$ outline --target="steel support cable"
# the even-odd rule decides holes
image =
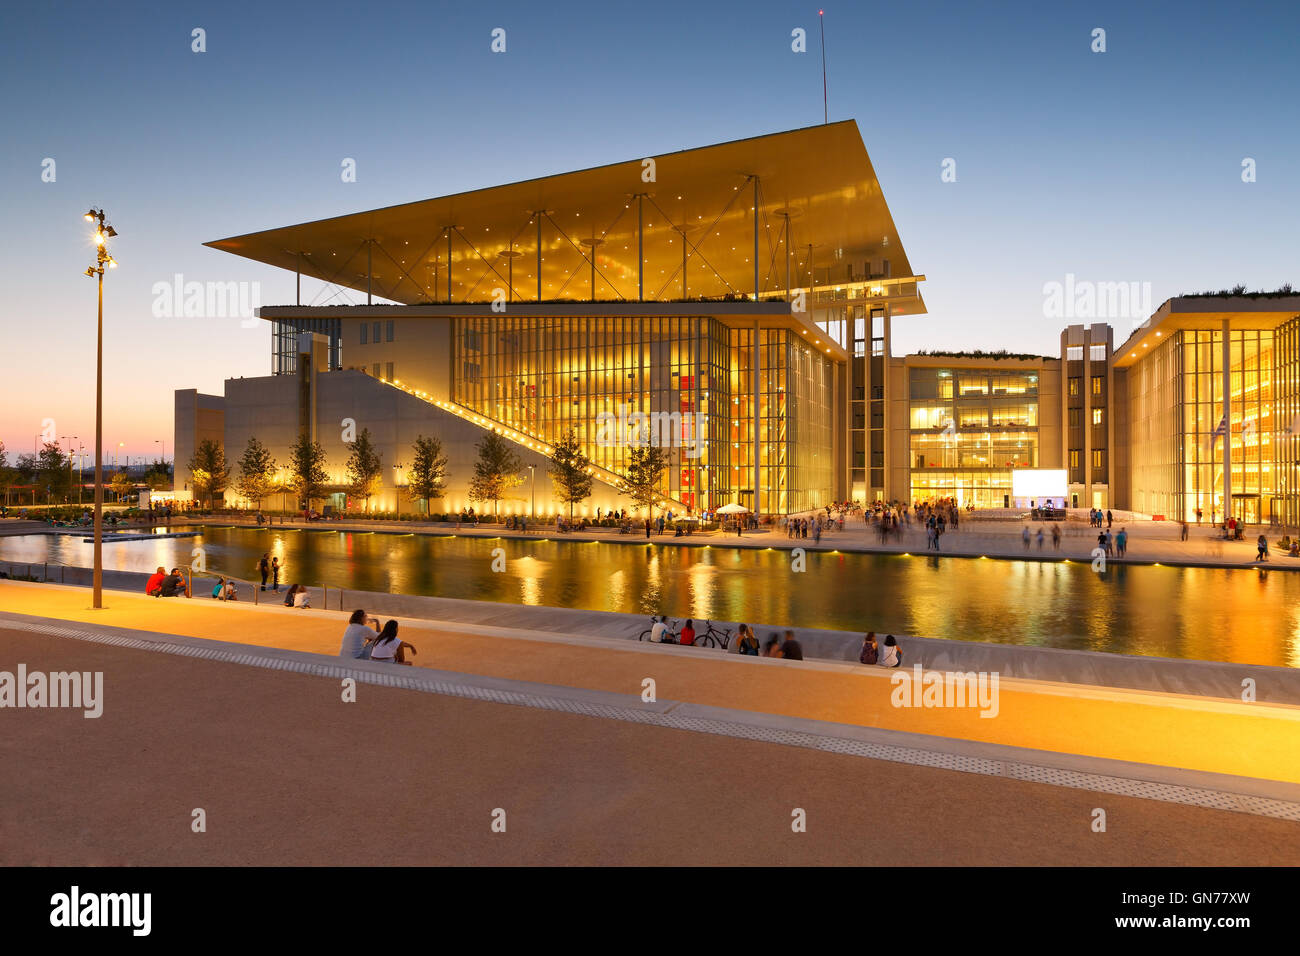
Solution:
[[[601,234],[600,239],[603,243],[609,233],[622,217],[629,207],[629,204],[625,204],[624,209],[617,214],[614,219],[606,227]],[[576,266],[562,285],[559,291],[562,292],[577,274],[577,268]],[[584,253],[584,261],[589,265],[594,267],[595,245],[593,245],[591,251],[591,256],[589,259]],[[614,290],[615,294],[622,298],[622,296],[609,280],[597,267],[595,271],[600,273],[610,287]],[[556,223],[556,227],[563,236],[563,231]],[[592,291],[592,298],[594,301],[594,288]],[[551,220],[553,224],[555,222]]]
[[[328,284],[343,285],[335,281],[340,273],[345,269],[360,250],[364,247],[367,240],[363,239],[351,255],[347,257],[336,271],[332,275],[328,280],[323,280]],[[323,290],[318,290],[317,296],[319,296]],[[315,305],[315,297],[312,304]]]
[[[417,290],[428,291],[427,289],[423,289],[410,273],[388,253],[386,249],[376,239],[375,244],[386,257],[398,268],[400,272],[416,286]],[[392,287],[392,291],[396,291],[400,286],[400,279],[398,284]],[[393,299],[394,297],[390,295],[384,295],[385,298]]]
[[[438,245],[445,236],[445,228],[417,258],[415,261],[418,264],[423,262],[436,245]],[[427,287],[421,287],[427,293],[429,291]],[[433,262],[437,263],[436,255]],[[433,301],[431,296],[430,301]]]
[[[699,243],[690,243],[690,247],[694,252],[717,277],[733,292],[737,292],[734,286],[710,263],[701,250]],[[709,225],[705,227],[704,234],[706,238],[715,228],[738,198],[741,190],[737,189],[733,193],[732,197]],[[744,183],[748,183],[752,177],[747,176]],[[651,198],[652,205],[656,205]]]
[[[561,226],[557,223],[548,215],[546,218],[557,230],[564,239],[577,248],[577,244],[571,239]],[[616,293],[622,301],[627,301],[625,297],[621,294],[601,269],[597,266],[596,271]],[[579,248],[580,255],[582,250]]]
[[[487,265],[487,269],[491,271],[511,288],[512,298],[514,291],[512,283],[499,273],[494,264],[485,257],[459,227],[453,227],[455,231],[479,258]],[[486,275],[486,270],[473,285],[470,290],[471,293],[478,285]],[[466,298],[467,300],[470,292],[466,292]]]

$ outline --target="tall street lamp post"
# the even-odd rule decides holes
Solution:
[[[529,464],[528,467],[530,471],[531,487],[531,498],[530,519],[535,519],[536,515],[535,508],[535,464]]]
[[[95,241],[97,249],[97,262],[95,266],[88,267],[84,274],[89,277],[98,279],[97,356],[96,373],[95,479],[94,498],[93,567],[93,609],[102,609],[102,546],[103,512],[102,425],[103,412],[102,393],[103,315],[103,282],[105,267],[116,268],[117,264],[107,249],[107,240],[118,235],[113,227],[106,223],[104,210],[92,208],[84,216],[84,220],[96,223]]]

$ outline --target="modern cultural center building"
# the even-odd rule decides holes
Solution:
[[[1220,364],[1228,359],[1234,402],[1229,498],[1245,517],[1300,512],[1282,481],[1282,444],[1262,415],[1285,381],[1294,396],[1297,299],[1172,301],[1118,350],[1106,324],[1064,329],[1061,357],[932,353],[892,357],[892,319],[926,313],[922,294],[855,122],[846,121],[631,161],[220,240],[207,245],[296,272],[363,295],[366,304],[271,306],[257,310],[272,326],[272,376],[227,380],[223,397],[176,392],[177,487],[190,479],[186,465],[200,439],[215,439],[233,463],[253,435],[283,464],[300,433],[322,443],[328,458],[327,504],[345,507],[345,422],[368,429],[385,465],[385,480],[371,507],[396,511],[416,435],[437,435],[450,462],[446,496],[433,510],[465,509],[478,441],[490,428],[515,444],[525,479],[503,511],[555,513],[546,458],[555,442],[572,429],[593,464],[594,492],[578,513],[630,506],[619,486],[641,422],[668,453],[662,504],[679,512],[704,512],[735,501],[764,515],[800,512],[836,502],[952,498],[981,507],[1012,506],[1014,470],[1065,469],[1070,503],[1183,515],[1223,493],[1222,453],[1198,446],[1226,380]],[[1268,391],[1260,391],[1260,367],[1271,362]]]

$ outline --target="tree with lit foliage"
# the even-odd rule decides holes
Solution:
[[[505,497],[509,490],[524,481],[519,472],[522,463],[508,442],[499,434],[490,430],[477,445],[479,454],[469,485],[469,499],[477,501],[493,501],[493,515],[497,512],[500,500]]]
[[[149,467],[144,474],[143,479],[150,489],[154,491],[169,489],[173,483],[173,474],[171,465],[162,459],[157,459]]]
[[[119,502],[133,490],[134,483],[125,469],[121,469],[113,475],[110,482],[111,488],[116,497]]]
[[[647,508],[652,516],[654,506],[660,499],[660,487],[664,473],[668,465],[668,455],[662,447],[655,445],[646,445],[631,448],[629,462],[625,474],[626,494],[639,505]]]
[[[202,439],[188,463],[191,474],[192,490],[197,500],[206,500],[210,509],[216,497],[224,494],[230,479],[230,470],[226,462],[223,446],[211,439]]]
[[[250,437],[239,463],[239,476],[235,483],[236,490],[245,499],[256,503],[259,512],[264,499],[272,494],[276,487],[275,475],[276,465],[267,448],[255,437]]]
[[[71,492],[73,481],[71,473],[72,457],[64,454],[57,443],[45,442],[34,460],[34,481],[37,487],[46,490],[47,502],[60,501]]]
[[[378,489],[381,483],[382,461],[371,440],[367,428],[363,428],[353,441],[346,467],[348,490],[352,497],[365,499],[365,510],[368,511],[369,500]]]
[[[583,453],[574,429],[570,429],[555,445],[550,460],[548,471],[553,483],[556,497],[569,506],[569,519],[573,518],[574,505],[591,496],[593,484],[593,476],[590,470],[591,462]]]
[[[413,463],[407,471],[407,483],[406,495],[412,502],[424,502],[425,513],[429,513],[429,500],[444,497],[448,460],[441,452],[442,448],[440,440],[435,437],[425,437],[421,435],[415,441]]]
[[[4,503],[8,505],[10,488],[18,481],[18,471],[8,466],[7,452],[4,443],[0,440],[0,485],[4,492]]]
[[[328,475],[325,469],[326,454],[320,443],[310,440],[307,434],[302,433],[291,448],[290,459],[290,486],[300,500],[310,507],[312,501],[321,497]]]

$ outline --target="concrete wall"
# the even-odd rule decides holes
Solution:
[[[486,433],[481,427],[356,370],[317,373],[315,390],[317,439],[326,451],[329,482],[342,488],[346,481],[346,463],[352,447],[344,441],[344,420],[353,421],[356,435],[366,428],[383,464],[380,492],[370,500],[371,510],[412,512],[419,507],[396,490],[406,474],[395,465],[410,466],[414,440],[421,435],[439,438],[449,463],[447,493],[443,500],[431,502],[432,511],[491,510],[491,504],[471,502],[467,489],[477,456],[477,444]],[[227,459],[237,460],[251,435],[260,438],[280,466],[286,464],[298,431],[296,377],[273,376],[264,378],[227,380]],[[532,485],[527,465],[535,465],[537,513],[546,514],[560,511],[547,470],[550,461],[538,452],[515,445],[524,480],[501,505],[501,513],[526,514],[530,509]],[[594,516],[597,506],[607,511],[632,506],[611,487],[595,482],[591,499],[574,509],[575,516]],[[226,498],[231,506],[247,506],[232,490]],[[278,495],[265,503],[270,507],[280,507]]]
[[[198,444],[207,439],[223,444],[225,429],[225,399],[221,396],[201,394],[194,389],[175,391],[173,448],[174,454],[174,488],[178,491],[187,490],[192,477],[188,464],[194,454]]]
[[[452,318],[431,316],[408,318],[346,318],[342,320],[342,362],[344,369],[359,368],[375,376],[375,364],[379,366],[378,377],[387,377],[388,363],[393,364],[393,378],[400,381],[403,385],[427,392],[436,400],[451,400]],[[376,344],[373,336],[375,323],[379,324],[383,339]],[[393,321],[394,341],[387,341],[388,321]],[[367,327],[367,345],[360,344],[361,327]]]

